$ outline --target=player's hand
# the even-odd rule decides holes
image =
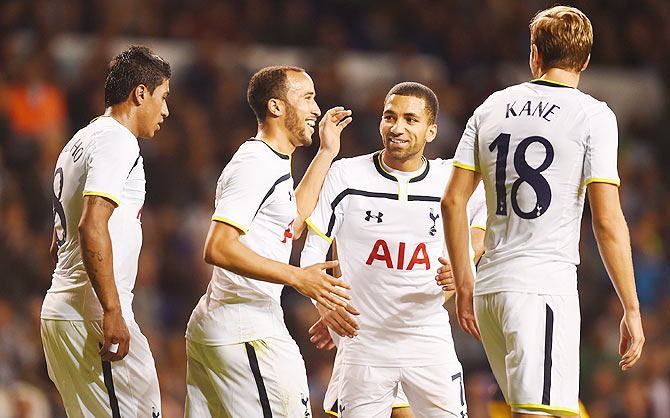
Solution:
[[[347,307],[347,301],[352,298],[344,289],[351,289],[351,285],[326,273],[324,269],[331,269],[337,266],[339,262],[336,260],[316,264],[300,269],[302,273],[293,287],[304,295],[313,299],[327,308],[333,310],[338,306]]]
[[[130,337],[126,322],[120,310],[116,311],[103,313],[102,326],[104,340],[99,353],[103,361],[117,361],[123,359],[127,354],[129,350],[129,343]]]
[[[339,153],[340,147],[340,136],[343,129],[352,121],[351,110],[347,110],[340,106],[338,106],[327,111],[321,119],[319,123],[320,150],[327,152],[335,157]]]
[[[314,343],[317,349],[321,349],[330,350],[334,348],[335,344],[328,330],[328,328],[321,318],[317,322],[312,325],[308,331],[311,336],[310,338],[310,342]]]
[[[641,319],[640,311],[630,313],[625,313],[620,324],[620,329],[621,337],[619,347],[619,354],[623,356],[619,364],[623,371],[627,370],[635,365],[640,358],[645,340]]]
[[[351,315],[359,315],[360,313],[354,308],[348,304],[344,307],[339,306],[334,310],[325,309],[324,307],[317,304],[317,308],[324,323],[338,335],[344,337],[346,336],[352,338],[358,335],[358,331],[360,327],[358,323]]]
[[[481,337],[475,317],[473,303],[473,295],[471,291],[456,291],[456,311],[459,324],[463,330],[465,332],[471,335],[479,341],[481,341]]]
[[[438,273],[435,277],[438,286],[442,286],[443,291],[455,291],[455,282],[449,260],[444,257],[439,257],[438,261],[443,265],[438,268],[437,273]]]

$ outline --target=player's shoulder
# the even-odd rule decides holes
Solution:
[[[375,169],[375,160],[378,156],[378,152],[351,157],[342,158],[333,162],[329,171],[329,176],[333,177],[337,177],[341,179],[360,179],[372,173]]]
[[[245,167],[257,170],[262,167],[262,171],[275,170],[285,171],[287,165],[290,165],[291,156],[287,155],[275,150],[265,142],[254,138],[250,138],[241,144],[237,150],[233,155],[227,167]]]
[[[428,159],[429,170],[429,174],[435,176],[449,176],[453,169],[453,158],[445,159],[441,158]]]
[[[611,118],[615,119],[615,114],[607,104],[606,102],[599,100],[588,94],[577,89],[574,89],[577,100],[587,118],[599,117]]]
[[[82,138],[89,138],[93,142],[103,149],[113,150],[122,150],[134,154],[139,153],[139,145],[137,139],[130,130],[111,117],[105,116],[101,116],[93,120],[85,127],[80,130],[77,135],[81,134]]]

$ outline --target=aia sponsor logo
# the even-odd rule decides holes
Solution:
[[[284,236],[282,241],[280,242],[285,243],[290,242],[286,240],[292,240],[293,236],[293,229],[294,221],[296,220],[292,220],[288,225],[285,231],[284,232]]]
[[[389,246],[385,240],[380,239],[375,242],[366,262],[367,265],[371,265],[375,262],[381,262],[385,263],[386,267],[390,269],[405,270],[412,270],[419,266],[424,266],[426,270],[430,270],[430,262],[428,252],[425,243],[420,243],[412,250],[406,248],[406,243],[402,242],[398,243],[398,250],[397,254],[391,254]],[[405,264],[405,259],[409,259],[409,263]],[[411,257],[407,257],[411,253]]]

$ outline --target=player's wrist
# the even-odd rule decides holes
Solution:
[[[324,146],[322,142],[322,144],[317,152],[317,156],[320,155],[324,158],[328,159],[332,162],[336,157],[339,152],[339,147],[333,148],[335,147]]]

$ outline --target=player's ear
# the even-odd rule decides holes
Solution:
[[[148,94],[148,90],[144,84],[139,84],[139,85],[135,87],[131,94],[134,102],[137,105],[141,105]]]
[[[428,129],[426,135],[426,142],[431,142],[435,139],[437,132],[437,124],[433,123]]]
[[[282,115],[283,113],[284,104],[281,100],[274,98],[270,98],[267,103],[267,109],[268,115],[275,116],[273,117],[278,117]]]
[[[590,57],[592,56],[589,54],[585,62],[580,71],[581,72],[585,71],[588,66],[590,62]]]

